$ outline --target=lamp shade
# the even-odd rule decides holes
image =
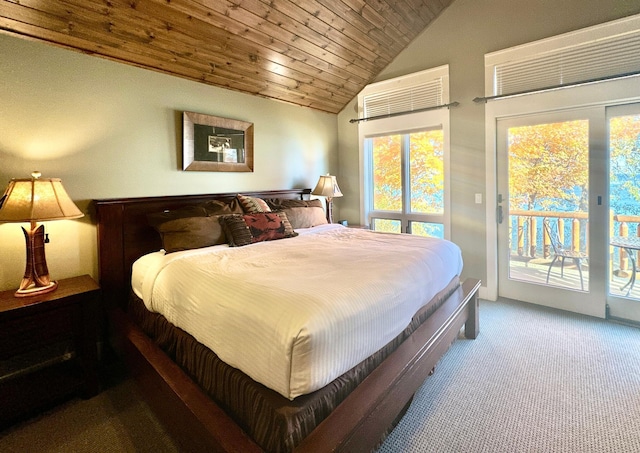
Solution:
[[[73,202],[63,187],[60,179],[54,178],[40,179],[40,172],[34,172],[31,179],[12,179],[9,184],[0,202],[0,222],[30,222],[78,218],[84,215]]]
[[[320,176],[319,180],[315,188],[313,189],[312,194],[322,196],[329,198],[342,197],[343,195],[337,183],[336,177],[329,174]]]

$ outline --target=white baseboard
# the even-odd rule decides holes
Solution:
[[[478,295],[480,299],[489,300],[493,300],[489,298],[489,292],[486,286],[482,286],[479,288]],[[497,299],[493,299],[494,301]]]

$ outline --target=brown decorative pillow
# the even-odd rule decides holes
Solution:
[[[161,236],[164,250],[168,253],[184,250],[188,250],[226,243],[226,237],[224,231],[219,222],[219,216],[202,216],[198,217],[191,217],[179,218],[167,221],[155,227]]]
[[[167,253],[222,244],[227,242],[222,228],[217,217],[222,214],[243,213],[242,207],[234,197],[229,203],[218,200],[212,200],[195,205],[148,215],[147,219],[149,224],[160,234],[164,248]]]
[[[236,214],[221,216],[219,221],[224,231],[230,246],[237,247],[259,242],[287,238],[297,236],[297,233],[293,229],[284,212],[262,212],[264,213],[244,214],[245,215]]]
[[[225,214],[240,213],[244,212],[237,199],[233,198],[229,203],[218,200],[211,200],[195,205],[172,210],[168,210],[161,212],[147,215],[147,219],[149,224],[156,229],[162,224],[168,221],[183,218],[202,217]]]
[[[201,204],[200,206],[210,215],[216,215],[238,213],[242,214],[244,211],[237,198],[234,198],[228,203],[218,200],[211,200]]]
[[[320,199],[306,200],[295,199],[277,198],[270,198],[264,200],[268,204],[272,211],[295,207],[316,207],[323,208],[323,204]]]
[[[281,211],[285,213],[291,224],[294,229],[309,228],[328,223],[326,217],[324,209],[320,207],[289,207],[291,208],[286,208]]]
[[[271,210],[267,203],[261,198],[247,196],[239,194],[238,193],[237,198],[244,212],[244,213],[248,214],[266,212],[270,212]]]
[[[319,225],[327,224],[326,216],[323,207],[322,201],[318,199],[308,200],[272,198],[270,199],[265,199],[272,211],[281,211],[286,213],[291,224],[294,229],[309,228]]]
[[[168,210],[163,212],[155,213],[147,215],[148,223],[157,230],[159,226],[166,222],[183,218],[200,217],[204,217],[208,216],[207,211],[200,205],[196,206],[189,206],[174,210]]]

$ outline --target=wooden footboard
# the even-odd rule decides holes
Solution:
[[[479,280],[467,279],[427,321],[423,324],[373,372],[296,448],[296,452],[326,452],[330,451],[365,452],[374,449],[384,434],[459,334],[464,325],[466,338],[476,338],[479,332],[478,299]],[[148,402],[182,450],[195,452],[210,451],[251,453],[262,451],[226,413],[220,408],[152,341],[118,309],[114,309],[111,317],[118,349],[123,352]]]

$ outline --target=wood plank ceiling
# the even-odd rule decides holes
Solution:
[[[21,36],[220,87],[261,96],[336,114],[350,101],[454,0],[0,0],[0,31]]]

